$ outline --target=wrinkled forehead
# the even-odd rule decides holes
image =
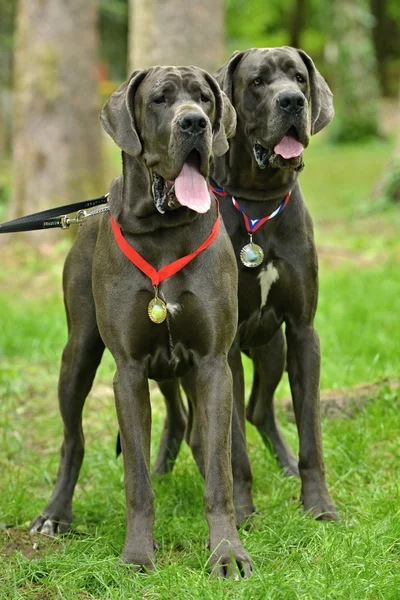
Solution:
[[[164,93],[178,91],[184,91],[190,94],[205,89],[209,89],[209,85],[200,69],[193,67],[156,67],[150,71],[142,83],[139,89],[140,95],[144,98],[153,93]]]
[[[272,75],[278,70],[285,70],[296,67],[304,71],[305,66],[301,58],[295,49],[288,47],[280,47],[278,48],[267,48],[257,49],[259,48],[250,49],[240,62],[236,72],[240,78],[256,77],[263,73]]]

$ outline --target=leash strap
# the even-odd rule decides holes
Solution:
[[[252,219],[246,214],[238,201],[232,196],[232,202],[234,206],[239,212],[243,217],[247,233],[252,234],[256,232],[264,223],[271,219],[275,217],[283,211],[287,204],[289,200],[291,195],[291,191],[289,191],[285,198],[275,211],[273,211],[270,215],[257,219]],[[230,195],[220,188],[211,188],[215,193],[221,196],[226,197]]]
[[[84,209],[92,208],[107,203],[109,193],[97,198],[70,204],[39,212],[12,220],[0,225],[0,234],[56,228],[68,229],[71,223],[80,223],[87,217],[108,210],[109,207],[87,214]],[[67,215],[74,212],[79,212],[75,218],[69,218]]]
[[[210,234],[202,244],[193,252],[180,258],[175,261],[164,266],[158,271],[149,263],[128,243],[124,237],[121,229],[110,214],[111,223],[114,235],[117,243],[120,249],[127,258],[141,271],[150,279],[153,286],[158,286],[160,282],[172,276],[182,269],[213,242],[217,236],[219,231],[221,218],[220,215],[218,202],[216,199],[218,212],[217,217]]]

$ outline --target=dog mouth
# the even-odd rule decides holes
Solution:
[[[295,127],[291,126],[284,136],[274,144],[272,148],[266,148],[260,144],[258,140],[254,141],[253,146],[253,155],[260,169],[264,169],[269,165],[275,168],[291,168],[295,170],[301,170],[303,165],[302,156],[304,149],[304,145],[300,140],[299,133]]]
[[[283,159],[288,160],[294,158],[296,158],[302,154],[304,147],[302,143],[300,142],[299,137],[297,130],[294,126],[291,126],[285,136],[274,146],[274,150],[275,154],[280,155]]]
[[[165,180],[158,173],[153,173],[153,184],[152,188],[154,201],[156,208],[163,215],[168,209],[173,210],[182,206],[201,214],[206,212],[210,209],[211,203],[211,199],[206,178],[200,173],[201,163],[201,154],[195,149],[189,152],[178,176],[173,180]]]
[[[264,169],[267,167],[272,151],[267,149],[263,146],[256,140],[253,144],[253,154],[259,168]]]

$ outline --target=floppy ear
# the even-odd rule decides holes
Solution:
[[[333,99],[333,95],[325,80],[316,68],[311,58],[303,51],[298,49],[297,51],[305,64],[309,73],[311,89],[311,133],[316,134],[325,127],[332,121],[334,114]]]
[[[204,72],[205,77],[214,94],[216,105],[216,112],[215,121],[213,129],[213,141],[212,146],[214,158],[221,156],[227,152],[229,148],[228,141],[229,138],[233,137],[236,131],[236,113],[231,103],[226,95],[221,89],[216,80],[206,72]]]
[[[234,72],[238,65],[241,60],[246,53],[246,51],[235,51],[228,61],[219,68],[214,75],[217,81],[221,88],[225,93],[230,101],[233,102],[233,76]]]
[[[130,78],[119,87],[109,98],[101,110],[100,115],[100,120],[104,129],[121,149],[128,154],[134,156],[138,156],[142,150],[142,146],[136,129],[134,117],[134,97],[137,89],[150,70],[137,70],[132,74]]]

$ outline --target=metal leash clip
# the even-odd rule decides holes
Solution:
[[[77,224],[81,225],[85,219],[88,215],[86,211],[84,210],[79,210],[76,215],[75,217],[71,218],[67,215],[62,215],[60,218],[61,224],[61,228],[64,229],[69,229],[70,225],[73,224]]]

